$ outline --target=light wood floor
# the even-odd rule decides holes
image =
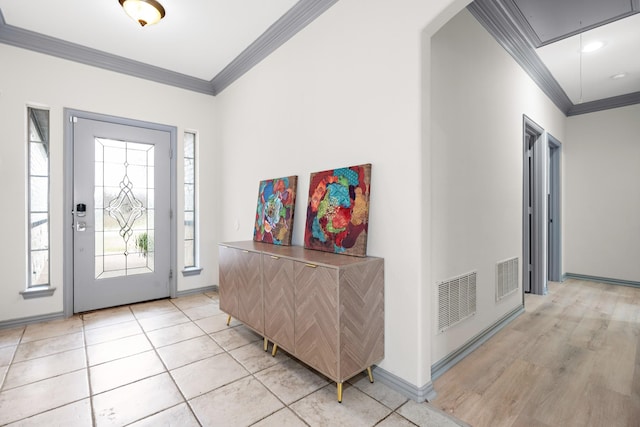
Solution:
[[[565,283],[550,283],[548,296],[525,295],[526,312],[474,352],[433,382],[438,396],[433,405],[476,427],[489,426],[493,427],[616,426],[640,426],[640,289],[567,279]]]

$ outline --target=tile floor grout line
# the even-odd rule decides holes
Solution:
[[[171,372],[168,368],[159,354],[157,354],[163,364],[169,375],[172,381],[180,393],[184,400],[190,412],[198,424],[203,427],[203,424],[197,414],[194,410],[189,399],[188,400],[182,391],[171,374]],[[173,299],[170,299],[170,301],[182,314],[188,318],[190,322],[200,329],[204,334],[204,336],[208,336],[213,341],[225,352],[227,351],[221,346],[205,331],[192,319],[185,313],[183,309],[178,306],[174,303]],[[175,369],[181,368],[200,361],[205,359],[199,359],[201,360],[194,361],[176,368]],[[157,353],[157,348],[152,344],[152,345]],[[226,386],[224,385],[220,386],[215,389]],[[215,301],[214,299],[206,296],[213,301]],[[214,355],[210,357],[214,357],[218,355]],[[213,391],[212,389],[206,393]],[[186,340],[182,341],[179,342],[188,341]]]
[[[131,355],[120,357],[94,365],[89,366],[88,355],[88,346],[85,346],[87,361],[87,367],[89,380],[90,390],[91,414],[92,412],[93,427],[97,427],[97,415],[95,412],[93,404],[93,397],[115,390],[121,387],[137,383],[147,379],[152,378],[167,373],[172,380],[174,381],[156,350],[154,345],[150,341],[144,330],[140,324],[129,304],[128,308],[133,317],[142,331],[153,350],[165,369],[165,372],[158,373],[147,377],[141,378],[135,381],[112,388],[114,389],[105,390],[99,393],[93,393],[90,380],[90,368],[92,367],[104,365],[104,364],[116,361],[121,360],[151,351],[152,350],[147,350]],[[133,421],[130,424],[131,424],[159,413],[170,408],[165,408],[155,413]],[[127,337],[120,337],[106,342],[119,340]],[[104,326],[113,326],[124,322],[120,322],[109,325]],[[173,406],[175,406],[185,402],[181,402]],[[132,336],[140,335],[139,333]]]
[[[41,415],[54,410],[59,409],[72,404],[80,402],[88,398],[89,397],[86,397],[74,400],[73,400],[63,404],[53,407],[41,412],[36,413],[26,416],[26,417],[14,420],[6,424],[2,424],[2,427],[22,421]],[[73,371],[76,372],[78,371]]]
[[[3,389],[2,392],[6,391],[13,390],[26,386],[32,385],[35,384],[54,378],[56,378],[73,373],[75,373],[86,369],[88,368],[85,367],[76,369],[70,371],[57,374],[51,376],[26,383],[15,386],[8,388]],[[75,349],[78,350],[80,349]],[[17,362],[20,363],[22,362]]]
[[[124,427],[129,426],[152,417],[170,409],[176,408],[177,407],[183,404],[187,404],[187,402],[179,402],[174,405],[161,409],[153,413],[146,415],[143,417],[127,423],[123,425],[126,426]],[[202,425],[198,422],[200,425],[200,427],[202,427]],[[146,378],[151,378],[154,376]]]
[[[0,391],[1,392],[12,390],[22,387],[38,383],[52,378],[56,378],[65,375],[87,369],[84,367],[61,373],[32,381],[15,386],[7,388],[5,388],[6,384],[4,384]],[[12,362],[8,367],[7,371],[5,375],[5,381],[9,373],[11,367],[17,364],[26,363],[30,362],[47,357],[58,355],[68,352],[75,351],[83,349],[83,347],[76,348],[55,353],[30,359],[26,359],[21,361],[16,362]]]
[[[15,357],[17,353],[20,343],[24,334],[26,330],[26,326],[23,326],[22,331],[13,351],[13,352],[6,369],[0,382],[0,393],[4,391],[5,389],[4,388],[6,380],[9,374],[9,372],[11,368],[14,363]]]
[[[128,305],[125,311],[132,316],[131,320],[126,320],[100,326],[97,328],[86,328],[85,319],[81,317],[82,326],[79,332],[82,332],[82,346],[77,348],[83,349],[85,363],[85,367],[71,372],[77,372],[81,370],[86,370],[86,380],[88,383],[89,401],[91,421],[93,426],[97,426],[100,423],[93,404],[94,397],[121,387],[143,381],[158,376],[168,374],[171,382],[177,390],[181,398],[178,402],[170,406],[157,410],[138,419],[131,421],[127,421],[127,425],[141,421],[186,403],[186,408],[180,410],[186,417],[187,412],[191,418],[201,426],[208,421],[204,418],[201,420],[195,410],[178,385],[168,366],[160,355],[160,349],[176,344],[183,343],[190,340],[206,337],[214,342],[220,348],[220,353],[201,359],[193,361],[175,368],[174,370],[220,355],[225,354],[247,373],[225,384],[220,385],[213,389],[197,395],[192,400],[196,398],[220,389],[241,380],[249,378],[256,381],[261,387],[267,391],[268,395],[274,397],[276,401],[280,402],[281,407],[267,414],[257,413],[254,415],[260,418],[252,422],[251,426],[267,419],[284,410],[281,416],[289,417],[292,420],[296,419],[303,424],[309,426],[309,422],[304,419],[302,415],[292,409],[291,406],[317,393],[325,388],[329,388],[333,386],[332,382],[323,375],[282,350],[287,356],[287,357],[277,361],[273,364],[265,367],[266,361],[258,357],[254,351],[261,350],[258,352],[262,353],[262,341],[259,337],[262,335],[256,333],[250,328],[242,324],[224,327],[222,329],[209,333],[204,329],[208,324],[215,328],[216,321],[212,323],[200,325],[196,321],[219,315],[217,314],[196,319],[190,317],[186,312],[197,309],[191,312],[192,316],[198,317],[207,312],[206,307],[211,303],[219,310],[219,300],[208,295],[204,295],[210,300],[206,303],[192,307],[187,304],[182,304],[185,308],[180,308],[173,300],[168,300],[176,311],[186,318],[185,323],[190,323],[198,328],[203,334],[198,336],[180,340],[173,343],[160,346],[156,346],[151,340],[149,334],[153,331],[172,327],[177,325],[167,325],[160,328],[148,331],[142,326],[143,315],[144,311],[140,311],[137,316],[133,305]],[[132,355],[124,356],[120,357],[91,366],[89,359],[89,350],[91,346],[88,343],[88,335],[91,331],[104,327],[115,326],[132,320],[136,322],[140,332],[134,335],[144,334],[147,343],[151,345],[150,349],[139,351]],[[91,369],[95,366],[100,366],[110,362],[124,359],[152,351],[152,349],[157,359],[160,361],[162,368],[161,372],[121,385],[109,390],[105,390],[100,393],[95,393],[92,383]],[[294,400],[288,404],[284,401],[286,394],[281,398],[273,391],[259,378],[263,372],[270,369],[283,364],[289,360],[293,363],[297,364],[325,380],[326,384],[317,387],[302,396],[296,396],[296,400]],[[373,395],[360,388],[350,380],[345,383],[349,389],[353,387],[354,391],[361,393],[381,408],[385,408],[388,413],[382,418],[378,420],[372,420],[372,425],[378,425],[386,420],[395,413],[399,417],[408,422],[408,425],[415,425],[413,422],[396,411],[408,403],[407,399],[395,409],[388,406]],[[86,399],[86,397],[74,401],[66,403],[55,408],[50,408],[37,414],[30,415],[28,418],[41,415],[54,410]],[[20,333],[20,337],[15,347],[10,366],[14,365],[14,360],[19,348],[21,341],[27,332],[25,327]],[[224,331],[236,331],[226,337],[221,335],[224,341],[229,340],[225,347],[213,336]],[[41,357],[45,357],[78,349],[68,349],[63,351],[47,355],[25,360],[36,360]],[[130,336],[110,339],[104,342],[116,341]],[[255,359],[254,368],[250,365],[251,358]],[[109,322],[108,316],[105,316],[101,321]],[[68,334],[64,334],[46,338],[57,338]],[[385,398],[385,401],[391,402],[396,399],[389,400]],[[245,351],[237,351],[244,348],[248,349]],[[250,335],[245,334],[245,331],[251,332]],[[155,314],[147,318],[157,317]],[[234,347],[237,343],[241,343],[241,345]],[[196,310],[202,306],[203,310]],[[372,389],[368,392],[373,392],[376,390]],[[159,312],[157,316],[163,315]],[[9,371],[8,367],[5,377]],[[54,375],[56,377],[64,374]],[[120,314],[114,313],[117,317]],[[137,318],[139,314],[142,318]],[[177,338],[182,335],[176,335]],[[4,378],[3,383],[7,381]],[[380,396],[379,393],[373,393]],[[242,360],[249,364],[243,363]]]
[[[248,375],[238,378],[226,384],[221,385],[198,396],[198,397],[231,384],[235,382],[248,377],[252,377],[257,380],[253,373],[237,359],[231,354],[231,351],[253,344],[251,341],[243,346],[228,350],[217,341],[212,335],[216,333],[216,332],[220,332],[226,330],[230,330],[238,327],[242,324],[233,326],[227,325],[227,329],[223,329],[212,333],[208,333],[197,324],[196,321],[190,318],[193,324],[194,324],[199,328],[223,350],[223,353],[219,353],[218,355],[212,356],[214,357],[225,353],[240,365],[244,369],[248,372]],[[188,402],[189,406],[195,415],[195,412],[191,406],[190,402]],[[183,310],[178,307],[182,312],[185,316],[189,317]],[[213,298],[209,297],[213,302],[217,301]],[[267,389],[273,396],[273,393],[267,387]],[[202,424],[196,415],[196,417],[202,426]],[[255,422],[259,422],[259,420]],[[219,302],[218,307],[219,309]],[[278,409],[281,410],[282,408]]]
[[[24,327],[17,345],[12,359],[8,367],[5,377],[5,380],[11,368],[14,364],[36,360],[41,358],[63,353],[69,351],[77,350],[83,348],[80,347],[30,359],[26,359],[23,361],[13,362],[19,346],[21,344],[28,325]],[[10,423],[15,423],[26,420],[33,417],[79,402],[88,398],[90,399],[91,394],[89,390],[89,396],[67,402],[58,406],[52,407],[40,412],[35,413],[22,418],[11,421]],[[7,391],[34,384],[54,378],[88,369],[88,363],[86,367],[62,373],[35,381],[23,384],[8,389],[4,389],[4,380],[2,388],[0,386],[0,393]],[[44,338],[42,339],[53,338],[57,338],[66,334]],[[87,381],[89,381],[88,372],[87,373]],[[29,341],[24,344],[26,344],[35,341]],[[86,351],[85,349],[85,363],[86,361]],[[84,332],[83,334],[83,344],[84,342]]]
[[[283,408],[279,408],[279,409],[271,413],[266,415],[262,418],[251,424],[250,426],[254,425],[263,420],[284,409],[288,409],[290,411],[299,419],[306,425],[309,426],[307,422],[301,418],[297,412],[290,408],[289,404],[286,403],[278,396],[265,384],[254,374],[262,372],[284,362],[278,362],[278,363],[267,368],[262,369],[250,375],[257,381],[272,395],[279,401],[283,404]],[[321,387],[300,398],[290,403],[292,404],[314,393],[324,387]],[[246,345],[256,344],[254,343],[250,343]],[[266,350],[265,353],[269,353]],[[232,355],[229,356],[233,357]]]
[[[409,423],[414,426],[419,427],[419,425],[415,423],[398,413],[394,410],[392,410],[389,414],[375,424],[374,427],[379,425],[382,423],[394,414],[400,417]],[[405,404],[401,405],[402,406]]]
[[[10,364],[11,366],[17,364],[26,363],[53,356],[60,355],[64,353],[75,351],[83,349],[84,346],[78,346],[78,347],[66,349],[52,353],[38,356],[16,361],[12,360]],[[14,359],[17,352],[17,347],[14,354]],[[58,338],[57,336],[52,338]]]
[[[262,369],[256,372],[252,372],[231,353],[234,350],[251,345],[255,345],[259,340],[252,342],[246,343],[245,345],[237,347],[232,349],[228,349],[223,346],[212,336],[215,332],[211,334],[207,333],[198,325],[191,318],[191,322],[201,329],[208,336],[233,360],[237,363],[244,369],[248,372],[248,375],[238,378],[226,384],[220,385],[220,386],[208,391],[207,394],[213,391],[229,385],[244,378],[251,377],[257,381],[273,396],[284,406],[275,411],[266,415],[260,419],[251,424],[251,426],[265,419],[279,411],[285,408],[290,410],[299,418],[300,418],[297,413],[289,408],[287,404],[283,401],[264,384],[260,379],[255,376],[255,373],[263,371],[270,368],[270,367]],[[231,330],[238,327],[243,326],[242,322],[241,324],[232,326],[228,325],[227,324],[227,328],[216,332],[220,332],[227,330]],[[183,310],[178,307],[185,315],[185,316],[189,317]],[[209,298],[213,301],[216,299]],[[307,426],[308,424],[302,420]],[[282,363],[281,361],[276,364]],[[192,406],[189,404],[190,408]],[[218,355],[212,356],[214,357]]]
[[[94,401],[93,396],[94,396],[92,388],[91,377],[90,363],[88,353],[88,348],[86,338],[86,331],[85,324],[84,315],[81,315],[82,324],[84,349],[86,366],[87,372],[87,378],[89,385],[89,398],[91,417],[93,427],[97,427],[97,418],[94,407]]]
[[[30,359],[19,360],[16,362],[15,358],[21,345],[27,345],[31,343],[57,338],[69,335],[77,334],[79,332],[72,332],[67,334],[63,334],[50,337],[41,338],[37,340],[22,342],[23,339],[29,325],[25,325],[23,329],[19,339],[8,366],[12,366],[14,363],[19,363],[51,356],[69,351],[76,350],[83,347],[71,348],[53,353],[29,358]],[[32,323],[33,326],[37,323]],[[7,374],[10,372],[7,370]]]
[[[197,327],[205,333],[205,336],[207,336],[219,346],[224,352],[210,357],[215,357],[221,355],[225,353],[235,361],[239,363],[240,366],[248,372],[248,375],[238,378],[228,383],[219,386],[213,389],[199,395],[193,398],[192,400],[203,395],[231,384],[237,381],[254,375],[243,365],[237,361],[230,352],[230,350],[228,350],[215,340],[215,338],[201,328],[200,325],[196,324],[195,321],[190,318],[181,308],[176,306],[182,313],[184,315]],[[190,400],[186,399],[185,397],[187,405],[200,425],[203,426],[203,423],[197,415],[191,404]],[[191,364],[196,363],[204,359],[192,362],[182,366],[187,366]],[[235,328],[241,325],[236,325],[230,328]],[[208,297],[213,301],[215,302],[215,299]],[[175,381],[171,375],[171,377],[175,384]],[[245,345],[251,344],[250,342]],[[183,392],[180,390],[181,394]],[[195,307],[190,307],[193,308]],[[221,331],[216,331],[219,332]],[[177,383],[176,386],[177,388]]]
[[[309,424],[293,409],[290,406],[308,397],[322,389],[333,386],[332,381],[326,377],[326,376],[300,361],[287,353],[288,357],[292,360],[326,380],[328,383],[302,396],[288,404],[286,403],[259,379],[259,378],[254,375],[277,365],[273,365],[250,374],[279,401],[285,406],[279,409],[274,412],[269,414],[252,424],[253,425],[265,419],[279,411],[285,408],[289,409],[295,416],[308,426]],[[386,418],[396,411],[395,410],[387,406],[374,397],[350,383],[346,382],[349,387],[353,387],[362,393],[391,411]],[[231,351],[238,349],[236,348],[227,351],[221,346],[229,355],[241,365],[244,366],[241,362],[232,355]],[[259,340],[245,344],[245,346],[252,345],[258,345]],[[234,328],[245,325],[241,323],[232,327],[230,326],[227,328]],[[405,419],[401,414],[396,414]],[[253,332],[253,329],[247,328],[249,330]],[[284,362],[278,362],[279,365]],[[404,405],[405,401],[400,407]]]
[[[173,406],[177,406],[182,403],[185,403],[196,421],[202,427],[202,424],[194,411],[185,395],[176,382],[170,370],[161,356],[158,351],[158,349],[151,341],[147,335],[147,333],[144,329],[140,323],[140,319],[137,318],[134,312],[134,317],[138,323],[140,327],[150,343],[155,354],[164,368],[166,373],[176,388],[183,400],[184,401]],[[137,422],[155,415],[156,414],[150,414],[136,421]],[[159,413],[170,408],[164,408],[163,410],[156,412]],[[180,308],[176,307],[181,312],[184,314]],[[172,304],[173,304],[173,301],[169,300]]]

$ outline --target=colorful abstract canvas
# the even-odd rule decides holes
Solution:
[[[305,234],[305,248],[356,256],[366,256],[368,224],[371,164],[361,165],[335,169],[311,174],[310,181]]]
[[[297,180],[297,176],[285,177],[260,181],[255,221],[254,236],[254,241],[258,241],[280,245],[291,245],[292,231]]]

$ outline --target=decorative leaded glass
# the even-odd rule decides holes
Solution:
[[[97,279],[142,274],[154,271],[154,235],[153,222],[154,210],[153,205],[154,181],[154,146],[150,144],[138,143],[100,138],[96,138],[95,143],[95,270]]]

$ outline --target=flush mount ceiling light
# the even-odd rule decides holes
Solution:
[[[165,15],[165,11],[162,5],[158,2],[154,0],[119,0],[120,4],[128,15],[142,26],[151,25],[160,21]]]
[[[593,52],[603,47],[604,43],[601,41],[594,41],[583,46],[581,50],[582,53],[588,53]]]
[[[626,72],[623,72],[615,74],[609,77],[612,79],[615,80],[624,78],[628,75],[627,74]]]

